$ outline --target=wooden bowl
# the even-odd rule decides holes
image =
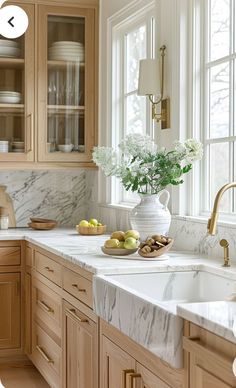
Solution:
[[[99,226],[95,227],[85,227],[77,225],[76,228],[77,232],[82,235],[88,235],[86,236],[93,235],[101,235],[105,233],[106,231],[106,225]]]
[[[110,248],[105,248],[103,245],[101,248],[102,252],[108,255],[115,256],[125,256],[130,255],[134,253],[138,250],[138,248],[132,249],[128,249]]]
[[[158,257],[164,254],[170,250],[173,245],[174,241],[173,238],[170,243],[167,245],[163,247],[158,250],[154,250],[153,252],[147,253],[146,254],[141,251],[141,249],[138,250],[138,254],[143,257],[146,258],[153,258]]]
[[[50,230],[54,229],[57,225],[57,223],[53,222],[49,223],[51,222],[45,223],[47,222],[42,223],[44,222],[30,222],[32,223],[28,223],[28,226],[33,229],[38,230]]]
[[[51,223],[57,224],[59,223],[55,220],[41,218],[37,218],[31,217],[30,219],[32,223],[48,223],[53,224]]]

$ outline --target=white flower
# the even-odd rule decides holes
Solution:
[[[203,144],[194,139],[189,139],[185,141],[184,145],[186,149],[186,156],[185,160],[190,163],[199,160],[203,157]]]
[[[175,180],[174,184],[179,184],[183,182],[178,178],[191,169],[182,169],[187,164],[191,164],[195,161],[201,159],[203,154],[203,148],[202,144],[194,139],[189,139],[182,143],[179,141],[174,142],[174,149],[168,152],[165,147],[158,149],[157,146],[149,136],[145,136],[138,134],[128,134],[119,145],[117,150],[110,147],[95,147],[93,151],[93,160],[104,172],[106,176],[115,176],[121,180],[126,190],[136,191],[140,193],[157,193]],[[168,167],[168,174],[166,173]]]
[[[117,155],[115,151],[110,147],[94,147],[92,155],[93,156],[93,160],[96,164],[102,168],[106,176],[115,175],[117,167]]]
[[[145,156],[146,154],[151,153],[156,153],[157,149],[157,146],[151,138],[151,137],[147,135],[133,134],[129,134],[123,139],[119,145],[119,147],[122,153],[127,156],[132,157],[138,156],[141,158]]]

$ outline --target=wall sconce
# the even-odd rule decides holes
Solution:
[[[141,96],[148,96],[149,99],[152,105],[152,119],[161,124],[161,129],[165,129],[170,128],[170,102],[169,98],[163,99],[164,91],[164,62],[166,47],[164,44],[160,49],[161,55],[161,79],[160,81],[159,63],[159,59],[146,59],[140,60],[139,72],[138,95]],[[154,96],[158,96],[156,100]]]

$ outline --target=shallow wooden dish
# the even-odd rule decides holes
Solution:
[[[77,225],[76,228],[77,232],[82,235],[88,235],[86,236],[93,235],[101,235],[105,233],[106,231],[106,225],[99,226],[95,227],[84,227]]]
[[[57,223],[48,223],[50,222],[46,223],[38,222],[39,223],[35,222],[30,222],[32,223],[28,223],[28,226],[33,229],[38,230],[50,230],[54,229],[57,225]]]
[[[170,250],[173,245],[174,241],[172,238],[172,241],[167,245],[163,247],[158,250],[156,250],[152,252],[145,254],[141,251],[141,249],[138,250],[138,254],[143,257],[146,258],[153,258],[158,257],[164,254]]]
[[[103,253],[108,255],[115,256],[125,256],[133,254],[138,250],[138,248],[132,249],[128,249],[110,248],[106,248],[103,246],[102,245],[101,249]]]
[[[30,219],[32,223],[52,223],[57,224],[59,223],[55,220],[40,218],[35,218],[31,217]]]

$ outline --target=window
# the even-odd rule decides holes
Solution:
[[[236,9],[234,0],[203,0],[203,5],[205,13],[205,30],[203,40],[205,48],[205,53],[203,83],[203,91],[204,99],[203,114],[204,118],[202,134],[202,140],[205,146],[205,153],[203,167],[203,190],[204,196],[202,199],[203,207],[203,211],[208,212],[212,209],[214,199],[217,192],[222,185],[231,181],[236,180],[236,114],[235,116],[236,93]],[[233,190],[225,193],[221,205],[221,211],[226,214],[231,214],[236,212],[236,198]]]
[[[149,134],[152,136],[154,132],[150,112],[150,105],[146,97],[137,96],[139,68],[139,60],[146,58],[154,58],[156,49],[155,38],[155,31],[154,2],[151,3],[138,11],[130,14],[117,25],[113,26],[112,31],[112,89],[111,122],[112,134],[111,143],[115,148],[127,134],[134,133]],[[138,200],[138,195],[125,191],[120,183],[116,178],[112,178],[112,185],[111,202],[117,204],[132,204]]]

